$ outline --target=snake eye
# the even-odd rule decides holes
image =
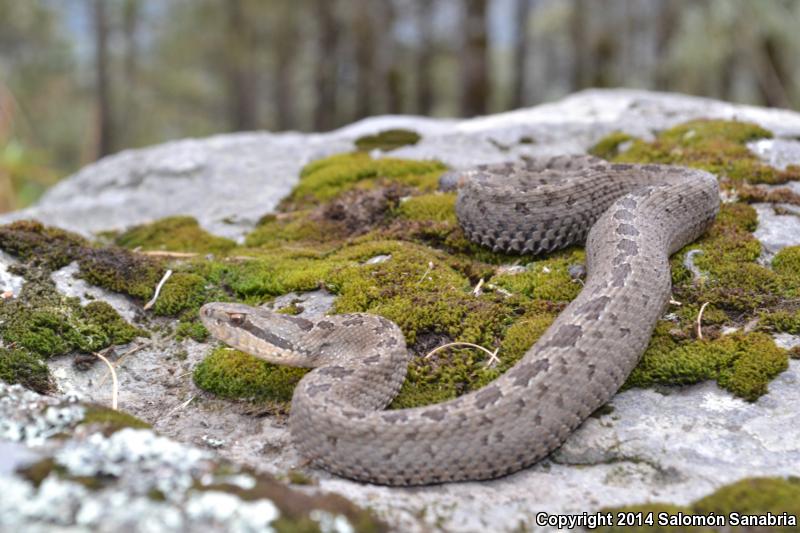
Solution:
[[[241,313],[230,313],[229,316],[231,324],[237,326],[241,325],[245,322],[246,315]]]

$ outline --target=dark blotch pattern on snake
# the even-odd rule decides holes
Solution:
[[[401,388],[410,358],[400,328],[384,318],[365,314],[328,316],[312,321],[237,304],[211,303],[201,309],[202,320],[212,334],[227,344],[275,363],[316,368],[301,380],[293,395],[290,419],[291,434],[300,452],[317,466],[344,477],[388,485],[410,485],[495,478],[527,467],[555,450],[578,425],[616,393],[645,350],[655,324],[668,303],[671,289],[668,256],[701,235],[715,219],[719,202],[717,179],[705,172],[672,166],[609,164],[588,156],[566,156],[511,164],[484,166],[458,174],[457,218],[469,238],[495,250],[540,254],[575,243],[586,242],[587,274],[584,289],[513,368],[484,388],[440,404],[401,410],[383,410]]]

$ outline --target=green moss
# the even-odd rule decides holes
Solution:
[[[782,249],[776,254],[772,261],[772,267],[778,274],[800,280],[800,246],[790,246]]]
[[[416,144],[422,137],[414,131],[402,129],[392,129],[383,131],[373,135],[366,135],[359,138],[355,141],[356,146],[359,151],[370,151],[376,149],[384,151],[389,151],[404,146]]]
[[[528,264],[525,272],[514,274],[502,274],[493,278],[493,283],[515,294],[523,294],[532,298],[553,301],[570,301],[575,298],[582,288],[581,284],[573,279],[567,270],[572,265],[585,263],[585,255],[582,249],[570,248],[553,254],[544,259]]]
[[[290,402],[294,387],[308,370],[274,365],[246,353],[225,348],[217,348],[196,367],[193,375],[195,383],[200,387],[225,398],[242,398],[283,403]]]
[[[209,332],[202,323],[195,319],[188,320],[181,320],[175,330],[176,336],[176,340],[180,341],[186,338],[190,338],[198,342],[204,342],[208,340]]]
[[[431,193],[409,198],[398,206],[397,211],[398,216],[408,220],[421,221],[449,222],[453,224],[457,223],[455,215],[455,205],[456,197],[455,193]]]
[[[690,384],[711,379],[716,380],[719,386],[746,400],[753,401],[765,393],[770,380],[788,367],[788,355],[786,351],[776,346],[770,336],[762,333],[735,333],[712,340],[695,340],[688,342],[679,342],[672,338],[669,329],[673,325],[663,321],[659,324],[648,348],[626,383],[626,387],[645,387],[657,384],[670,385]]]
[[[374,159],[364,152],[338,155],[314,162],[306,166],[301,173],[300,181],[284,203],[282,208],[305,206],[332,199],[344,192],[353,188],[373,186],[377,181],[382,179],[418,188],[422,191],[432,191],[436,189],[439,175],[445,170],[444,164],[434,161],[422,161],[387,158]]]
[[[133,253],[122,248],[109,247],[100,249],[89,249],[79,260],[80,274],[88,283],[116,292],[122,293],[144,301],[149,300],[152,296],[158,283],[166,270],[161,262],[151,258]]]
[[[777,332],[793,334],[795,335],[800,334],[800,310],[791,311],[782,309],[774,311],[762,311],[760,315],[759,325],[761,329]]]
[[[39,356],[23,349],[12,349],[0,348],[0,380],[10,384],[20,384],[39,393],[47,393],[52,391],[54,387],[47,366]]]
[[[206,280],[201,276],[193,273],[183,272],[176,272],[165,282],[159,295],[153,307],[153,311],[156,315],[173,316],[187,310],[196,311],[206,300]]]
[[[599,142],[589,149],[589,154],[606,159],[611,159],[619,154],[619,147],[623,144],[634,139],[634,137],[628,134],[619,131],[615,131],[608,135],[599,141]]]
[[[110,344],[125,344],[140,336],[148,336],[147,332],[133,326],[124,320],[111,305],[103,301],[94,301],[87,304],[83,309],[83,314],[88,321],[99,326],[102,331],[106,334],[109,340]]]
[[[257,227],[247,235],[245,243],[247,247],[267,249],[289,246],[297,246],[301,245],[310,246],[330,245],[332,240],[334,244],[338,244],[338,236],[343,232],[340,226],[328,220],[320,220],[319,217],[312,218],[310,209],[289,214],[269,215],[262,218]]]
[[[790,167],[783,171],[774,168],[761,162],[746,146],[747,142],[759,139],[772,137],[771,132],[751,123],[720,120],[694,120],[661,132],[653,142],[635,139],[627,150],[615,155],[607,149],[620,143],[614,144],[620,138],[618,133],[614,133],[600,141],[595,147],[595,152],[600,154],[604,148],[615,162],[675,164],[699,168],[736,182],[762,183],[777,184],[800,178],[800,167]]]
[[[115,244],[128,249],[139,248],[146,250],[165,250],[179,252],[213,253],[217,254],[226,252],[236,245],[232,240],[212,235],[201,228],[195,218],[187,216],[175,216],[162,219],[152,223],[134,227],[116,237]]]
[[[659,513],[693,515],[708,515],[712,513],[717,516],[729,517],[731,513],[750,516],[771,513],[778,516],[784,513],[800,517],[800,478],[765,478],[744,479],[722,487],[713,493],[687,506],[679,506],[657,503],[650,503],[602,510],[601,512],[611,512],[615,517],[618,512],[645,513],[654,513],[653,518],[657,522]],[[594,530],[602,533],[623,532],[631,532],[650,533],[691,531],[698,532],[716,531],[716,528],[667,527],[654,525],[638,527],[602,527]],[[780,532],[797,532],[797,526],[780,526],[764,528],[756,526],[743,526],[733,527],[729,526],[730,531],[757,531],[766,530]]]
[[[0,249],[26,262],[52,270],[65,266],[79,257],[88,243],[80,236],[57,228],[47,227],[36,221],[19,221],[0,227]]]
[[[80,425],[95,425],[100,426],[104,434],[108,436],[124,428],[143,429],[150,429],[151,425],[130,414],[98,405],[91,404],[86,406],[85,413]]]
[[[37,277],[27,282],[17,298],[0,301],[0,333],[4,342],[42,357],[49,357],[65,354],[74,350],[89,352],[96,351],[112,344],[128,342],[142,332],[125,322],[109,305],[102,302],[93,302],[82,308],[78,299],[65,297],[59,294],[48,277]]]

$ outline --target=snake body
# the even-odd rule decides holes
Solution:
[[[671,166],[610,164],[587,156],[563,156],[550,159],[481,167],[461,173],[456,211],[460,223],[468,238],[497,250],[539,254],[574,243],[586,242],[587,276],[583,289],[516,365],[485,387],[441,404],[398,410],[383,410],[401,388],[410,358],[400,329],[392,322],[379,316],[360,314],[326,316],[312,320],[232,303],[209,303],[201,309],[201,319],[212,334],[229,345],[275,363],[315,368],[300,381],[293,396],[289,426],[299,452],[321,468],[348,478],[388,485],[411,485],[494,478],[525,468],[551,453],[585,419],[614,395],[644,352],[655,324],[667,305],[671,289],[668,256],[701,235],[713,221],[719,208],[718,184],[714,176],[701,171]]]

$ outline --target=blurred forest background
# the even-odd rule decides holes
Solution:
[[[409,113],[433,116],[471,116],[538,104],[587,87],[632,87],[683,92],[741,102],[793,108],[800,106],[800,0],[0,0],[0,212],[27,205],[58,179],[105,154],[177,138],[256,129],[326,131],[372,114]]]

